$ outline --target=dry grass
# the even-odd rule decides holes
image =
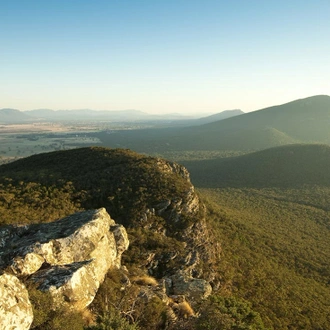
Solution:
[[[191,316],[194,316],[195,314],[192,308],[188,302],[187,301],[183,301],[183,302],[177,304],[176,307],[177,307],[179,316],[182,317],[187,318]]]
[[[146,275],[142,275],[140,276],[136,276],[131,279],[132,282],[137,284],[139,285],[156,286],[158,285],[158,283],[156,279],[150,276]]]
[[[94,325],[95,324],[95,320],[96,318],[95,314],[88,309],[87,308],[82,311],[81,310],[81,315],[85,325],[88,326]]]

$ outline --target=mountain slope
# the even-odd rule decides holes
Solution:
[[[118,144],[140,151],[150,151],[159,152],[171,150],[226,150],[249,151],[268,148],[293,143],[330,143],[330,97],[323,95],[319,95],[256,111],[198,126],[187,127],[174,130],[165,130],[159,131],[158,135],[151,131],[146,130],[142,137],[138,131],[122,132],[108,136],[102,133],[98,136],[106,146],[112,146]],[[146,144],[149,150],[142,150]],[[149,133],[151,137],[148,139]]]
[[[293,137],[307,141],[315,139],[328,139],[330,135],[325,132],[330,121],[330,96],[324,95],[319,95],[293,101],[285,104],[271,107],[252,112],[236,118],[229,119],[224,123],[214,123],[204,127],[205,130],[224,129],[228,130],[250,128],[272,127],[291,135]]]
[[[122,223],[128,225],[138,220],[141,215],[135,207],[134,213],[130,214],[129,210],[131,202],[143,210],[146,202],[158,201],[162,194],[166,195],[171,191],[181,193],[189,188],[189,184],[185,179],[171,175],[167,178],[169,182],[160,188],[158,182],[163,174],[157,165],[157,160],[126,150],[91,147],[36,155],[0,166],[1,177],[12,178],[16,181],[21,180],[33,182],[48,186],[53,185],[60,186],[69,181],[77,193],[83,190],[88,194],[80,203],[85,208],[93,207],[97,208],[105,202],[112,209],[111,213]],[[122,202],[123,212],[114,206],[119,200]],[[149,184],[152,188],[150,192],[142,193]],[[172,190],[171,185],[175,185]]]
[[[293,139],[299,140],[302,142],[330,142],[330,134],[328,129],[330,122],[330,96],[320,95],[298,100],[281,105],[267,108],[242,115],[243,116],[233,117],[226,120],[205,125],[200,127],[199,133],[218,132],[220,137],[226,135],[230,132],[242,130],[257,130],[269,128],[273,128],[288,135]]]
[[[289,145],[260,151],[237,157],[204,161],[184,162],[191,174],[192,181],[200,190],[203,200],[209,199],[211,203],[206,205],[209,211],[209,218],[213,218],[215,231],[221,233],[223,252],[227,262],[222,267],[229,267],[225,272],[229,286],[233,286],[238,296],[249,300],[265,320],[272,321],[266,325],[273,329],[296,329],[297,323],[301,329],[329,329],[330,273],[330,249],[329,245],[330,233],[330,176],[329,172],[330,160],[330,147],[326,145]]]
[[[232,158],[182,162],[189,169],[193,181],[197,186],[206,187],[253,187],[257,188],[266,187],[302,187],[306,185],[316,185],[330,187],[330,173],[328,170],[330,167],[330,146],[326,145],[312,144],[299,144],[276,147]]]
[[[197,124],[201,125],[217,121],[226,119],[232,117],[240,115],[245,113],[241,110],[239,109],[236,109],[232,110],[226,110],[219,113],[215,114],[205,117],[200,118],[196,120]]]

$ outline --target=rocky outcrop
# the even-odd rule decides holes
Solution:
[[[177,251],[168,252],[160,254],[150,252],[147,257],[147,267],[151,275],[159,275],[158,269],[166,269],[166,264],[176,258],[178,267],[175,269],[170,269],[163,272],[162,276],[171,282],[171,287],[168,286],[167,294],[181,295],[185,295],[194,299],[194,300],[203,299],[210,295],[212,291],[212,286],[218,286],[218,279],[214,278],[216,273],[214,269],[221,252],[221,248],[220,243],[216,243],[207,227],[205,217],[206,209],[196,193],[194,187],[190,181],[189,173],[186,168],[178,164],[159,159],[157,159],[157,166],[165,173],[170,173],[178,175],[188,183],[188,188],[182,193],[169,199],[165,199],[156,204],[151,208],[147,209],[141,218],[141,225],[148,230],[155,231],[165,236],[173,237],[184,243],[184,250],[182,254]],[[160,217],[164,219],[166,223],[171,225],[163,226],[155,225],[156,222],[152,220],[156,217]]]
[[[196,301],[207,298],[212,292],[212,288],[210,284],[206,280],[202,279],[198,279],[188,275],[187,272],[181,271],[172,276],[169,281],[166,282],[170,284],[169,291],[174,295],[184,295],[189,298]]]
[[[162,159],[142,156],[128,150],[97,148],[84,148],[67,151],[61,151],[44,156],[36,155],[7,167],[6,177],[15,179],[18,168],[24,173],[25,180],[38,183],[47,190],[52,183],[65,193],[70,182],[68,201],[73,208],[79,200],[79,207],[87,209],[103,205],[118,222],[129,228],[134,246],[128,253],[127,260],[132,268],[142,268],[147,274],[156,278],[159,283],[166,282],[162,296],[185,296],[193,303],[209,294],[216,281],[214,268],[217,264],[220,248],[215,242],[205,219],[205,208],[191,184],[188,171],[183,166]],[[37,283],[40,289],[51,292],[57,305],[66,305],[72,309],[81,309],[91,301],[108,267],[120,267],[120,255],[127,248],[128,242],[125,229],[110,219],[104,210],[83,212],[52,223],[17,227],[7,226],[0,229],[0,269],[9,269],[19,277],[24,276]],[[35,209],[31,219],[36,220],[40,210]],[[49,212],[56,206],[55,205],[49,205]],[[21,215],[18,209],[17,222]]]
[[[116,224],[104,208],[78,213],[51,223],[46,223],[20,227],[8,226],[0,229],[0,242],[2,249],[0,256],[0,267],[11,271],[18,276],[29,276],[29,280],[35,282],[40,290],[51,292],[55,306],[65,307],[75,310],[81,310],[91,303],[108,270],[113,267],[119,268],[121,263],[121,254],[127,249],[129,244],[126,231],[123,226]]]
[[[0,328],[3,330],[10,330],[14,329],[25,330],[29,329],[31,324],[33,320],[33,313],[32,306],[29,300],[28,293],[25,287],[19,280],[16,276],[9,274],[4,274],[0,276]]]
[[[165,173],[173,173],[178,175],[184,179],[190,182],[190,175],[188,170],[183,166],[182,165],[159,158],[157,158],[157,165],[159,169]]]

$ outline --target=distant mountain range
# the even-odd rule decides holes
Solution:
[[[160,115],[149,114],[138,110],[132,110],[110,111],[105,110],[99,111],[87,109],[73,110],[61,110],[41,109],[25,111],[18,111],[20,110],[5,108],[7,109],[0,109],[0,124],[17,124],[31,122],[39,122],[46,121],[50,122],[69,121],[91,121],[95,122],[100,121],[123,122],[144,121],[168,121],[170,126],[174,122],[180,126],[197,125],[223,119],[243,113],[241,110],[228,110],[211,116],[195,119],[191,116],[187,116],[176,113]]]
[[[201,125],[159,130],[150,130],[123,132],[115,132],[111,135],[104,133],[98,136],[105,146],[117,146],[129,148],[142,152],[184,151],[213,150],[252,151],[290,144],[303,143],[317,143],[330,144],[330,96],[320,95],[298,100],[281,105],[243,114]]]
[[[96,134],[104,146],[109,147],[129,148],[139,152],[154,153],[161,153],[165,151],[227,150],[247,152],[270,148],[283,145],[305,143],[313,143],[330,144],[330,96],[324,95],[319,95],[293,101],[288,103],[263,109],[248,113],[244,113],[240,110],[231,110],[198,119],[186,118],[177,114],[160,116],[152,115],[136,110],[114,111],[72,110],[68,111],[62,110],[57,111],[44,109],[21,112],[13,109],[0,109],[0,123],[12,123],[40,121],[81,121],[85,120],[89,122],[105,121],[116,122],[154,122],[154,129],[148,129],[104,131]]]
[[[182,132],[180,140],[186,144],[189,141],[194,141],[193,145],[190,143],[190,148],[202,150],[207,149],[248,150],[263,149],[276,146],[297,143],[330,143],[330,97],[325,95],[320,95],[294,101],[281,105],[271,107],[234,117],[200,126],[194,129],[189,128]]]
[[[0,124],[22,123],[26,122],[31,121],[31,117],[23,112],[20,111],[15,109],[3,108],[4,109],[0,109]]]

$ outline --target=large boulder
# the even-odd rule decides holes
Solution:
[[[9,274],[2,274],[0,277],[0,328],[3,330],[10,330],[17,329],[22,330],[29,329],[31,324],[33,320],[33,312],[31,302],[30,304],[28,293],[25,287],[19,280],[16,276]]]
[[[54,222],[15,227],[10,225],[0,229],[0,241],[2,248],[0,256],[0,267],[9,269],[18,276],[29,275],[29,280],[35,282],[40,290],[50,292],[54,299],[54,307],[65,306],[70,309],[81,310],[91,303],[109,268],[119,268],[121,264],[121,254],[127,249],[129,244],[126,231],[121,225],[117,225],[103,207],[102,209],[80,212]]]
[[[212,292],[212,288],[210,284],[206,280],[194,278],[183,271],[180,271],[166,280],[169,285],[169,291],[174,295],[184,295],[188,297],[193,300],[197,301],[201,299],[206,299]]]

